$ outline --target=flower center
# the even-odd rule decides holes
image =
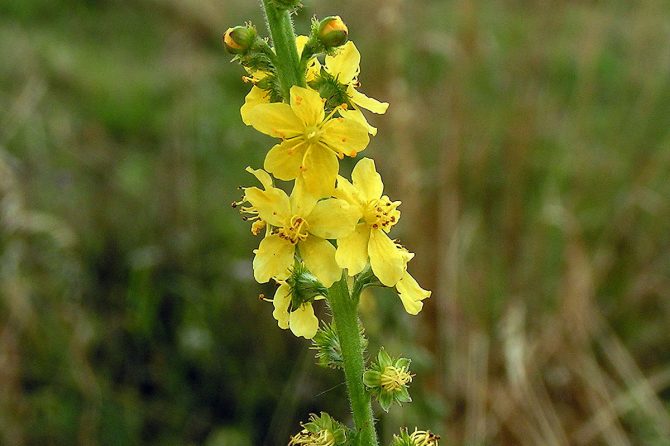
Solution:
[[[432,433],[429,431],[420,431],[416,429],[409,437],[414,441],[417,446],[437,446],[441,436]]]
[[[381,385],[384,390],[389,391],[396,391],[402,389],[407,383],[412,381],[412,375],[404,368],[400,368],[389,365],[384,370],[381,375]]]
[[[278,229],[276,233],[280,236],[279,237],[287,240],[291,243],[295,245],[300,241],[304,241],[308,236],[308,230],[309,226],[306,220],[299,216],[293,216],[289,221],[289,225]]]
[[[323,430],[317,433],[310,432],[306,429],[303,429],[300,433],[291,438],[289,446],[296,446],[300,445],[311,446],[335,446],[335,438],[332,432],[328,430]]]
[[[400,217],[400,211],[396,209],[401,203],[400,201],[392,202],[390,200],[387,196],[384,196],[379,199],[371,200],[367,205],[364,214],[364,218],[367,224],[371,226],[374,229],[382,229],[389,233],[391,227],[397,223]]]
[[[313,144],[318,142],[321,138],[322,134],[322,130],[317,126],[313,126],[306,129],[304,135],[305,135],[305,139],[308,143]]]

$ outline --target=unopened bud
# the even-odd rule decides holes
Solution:
[[[228,29],[223,36],[223,42],[227,51],[232,54],[245,54],[251,47],[256,39],[256,30],[251,26],[238,26]]]
[[[319,296],[326,296],[328,291],[325,287],[302,263],[298,263],[294,267],[287,281],[291,289],[292,302],[297,309],[302,303],[310,302]]]
[[[340,46],[347,42],[348,36],[348,28],[339,16],[331,16],[322,20],[319,25],[318,37],[322,44],[327,48],[331,48]]]

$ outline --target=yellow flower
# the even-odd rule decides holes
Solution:
[[[273,302],[274,307],[273,316],[278,322],[278,326],[283,329],[290,328],[295,336],[301,336],[310,339],[314,337],[318,329],[319,321],[315,315],[311,302],[304,302],[297,308],[291,309],[291,292],[290,287],[286,282],[282,282],[274,295]]]
[[[249,113],[252,108],[259,104],[271,102],[271,98],[270,91],[264,89],[257,86],[257,84],[267,77],[270,73],[262,71],[250,71],[248,76],[243,77],[244,80],[253,84],[252,88],[245,98],[245,102],[240,109],[241,116],[244,124],[251,125],[249,121]],[[307,82],[311,81],[319,72],[321,67],[315,56],[308,62],[307,67],[306,78]],[[309,38],[308,36],[296,36],[296,44],[298,51],[300,56]]]
[[[259,283],[265,283],[272,278],[285,279],[294,263],[294,257],[297,249],[306,266],[319,280],[324,286],[329,287],[340,278],[341,270],[335,261],[335,247],[325,239],[338,239],[351,233],[360,215],[355,207],[349,205],[346,201],[333,198],[318,201],[303,190],[302,183],[298,181],[290,198],[282,189],[271,187],[264,190],[253,187],[245,189],[245,197],[260,219],[268,223],[272,228],[261,242],[258,248],[253,262],[254,276]]]
[[[355,166],[352,173],[353,184],[342,177],[338,177],[337,186],[335,196],[345,200],[357,208],[362,215],[362,219],[353,232],[349,236],[339,239],[336,254],[336,260],[339,266],[348,270],[348,274],[352,276],[361,272],[366,266],[369,260],[373,272],[384,285],[391,287],[395,286],[404,274],[407,262],[405,251],[386,235],[397,222],[401,214],[397,209],[401,202],[391,202],[387,195],[382,196],[383,190],[383,184],[380,176],[376,171],[374,161],[364,157]]]
[[[251,109],[248,116],[250,124],[260,132],[284,140],[269,151],[264,162],[264,168],[280,180],[291,180],[301,177],[310,193],[318,197],[325,197],[331,195],[334,189],[339,167],[338,159],[345,155],[354,156],[365,148],[369,142],[368,132],[364,126],[354,120],[341,118],[333,118],[334,111],[325,117],[323,101],[317,92],[306,88],[292,86],[290,93],[290,104],[282,103],[259,104]]]
[[[339,49],[335,55],[325,57],[325,70],[337,80],[341,84],[345,86],[348,98],[353,107],[351,110],[341,110],[340,114],[347,118],[356,120],[368,128],[369,133],[373,135],[377,134],[377,129],[368,124],[366,119],[360,110],[362,108],[377,114],[384,114],[388,108],[389,104],[378,101],[356,90],[356,88],[359,84],[357,78],[360,71],[360,54],[353,42],[349,41]]]

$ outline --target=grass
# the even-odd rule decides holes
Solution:
[[[400,237],[417,255],[411,272],[434,293],[418,319],[403,315],[397,298],[383,292],[368,301],[365,314],[373,351],[382,339],[391,353],[411,356],[417,376],[412,389],[414,403],[380,418],[386,440],[402,425],[426,427],[441,433],[450,445],[666,445],[670,436],[670,279],[670,153],[669,8],[660,0],[634,2],[404,2],[388,0],[361,3],[312,1],[297,22],[304,30],[311,14],[341,14],[362,53],[361,91],[392,103],[387,115],[373,119],[380,131],[368,150],[383,173],[390,197],[403,200]],[[68,2],[64,9],[39,1],[9,1],[0,6],[0,277],[0,444],[25,444],[283,444],[309,412],[327,410],[338,419],[348,413],[339,374],[314,367],[304,344],[277,329],[269,307],[255,298],[273,290],[252,283],[250,254],[257,242],[227,204],[238,198],[236,186],[252,182],[242,168],[259,165],[271,141],[244,127],[237,112],[247,88],[217,41],[223,29],[251,18],[261,26],[256,5],[239,2],[144,2]]]

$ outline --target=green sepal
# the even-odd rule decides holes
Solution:
[[[375,387],[380,385],[381,379],[381,375],[379,371],[373,370],[366,370],[363,375],[363,381],[366,386],[371,387]]]
[[[334,323],[329,324],[324,323],[319,329],[313,339],[311,349],[316,350],[317,364],[323,367],[337,369],[343,369],[343,359],[341,347]],[[367,349],[368,341],[364,334],[363,327],[359,323],[361,342],[361,346],[364,352]]]
[[[401,368],[409,369],[410,363],[411,365],[411,360],[407,358],[400,358],[396,361],[395,366]]]
[[[309,86],[313,89],[319,92],[320,96],[326,100],[326,107],[328,110],[332,110],[344,104],[351,109],[352,105],[347,92],[347,87],[339,82],[338,80],[322,68],[318,77],[309,83]]]
[[[328,290],[307,268],[302,262],[296,261],[289,277],[286,281],[291,288],[292,308],[299,308],[302,304],[313,301],[317,297],[321,296],[326,297],[328,294]]]
[[[397,402],[400,403],[408,403],[412,402],[412,400],[409,394],[407,387],[400,389],[394,396]]]
[[[308,422],[303,424],[302,423],[303,430],[296,436],[300,436],[304,440],[310,439],[310,433],[316,436],[324,431],[328,431],[332,435],[333,445],[343,445],[347,443],[347,436],[348,429],[341,423],[332,418],[327,412],[321,412],[320,415],[311,414]],[[301,441],[299,444],[303,444]]]
[[[381,407],[385,412],[388,412],[392,403],[393,403],[394,397],[392,393],[388,392],[380,392],[378,395],[378,400]]]
[[[379,352],[378,355],[378,363],[380,367],[381,370],[383,370],[388,366],[394,365],[393,364],[393,362],[389,355],[385,352],[384,348],[382,347]]]

